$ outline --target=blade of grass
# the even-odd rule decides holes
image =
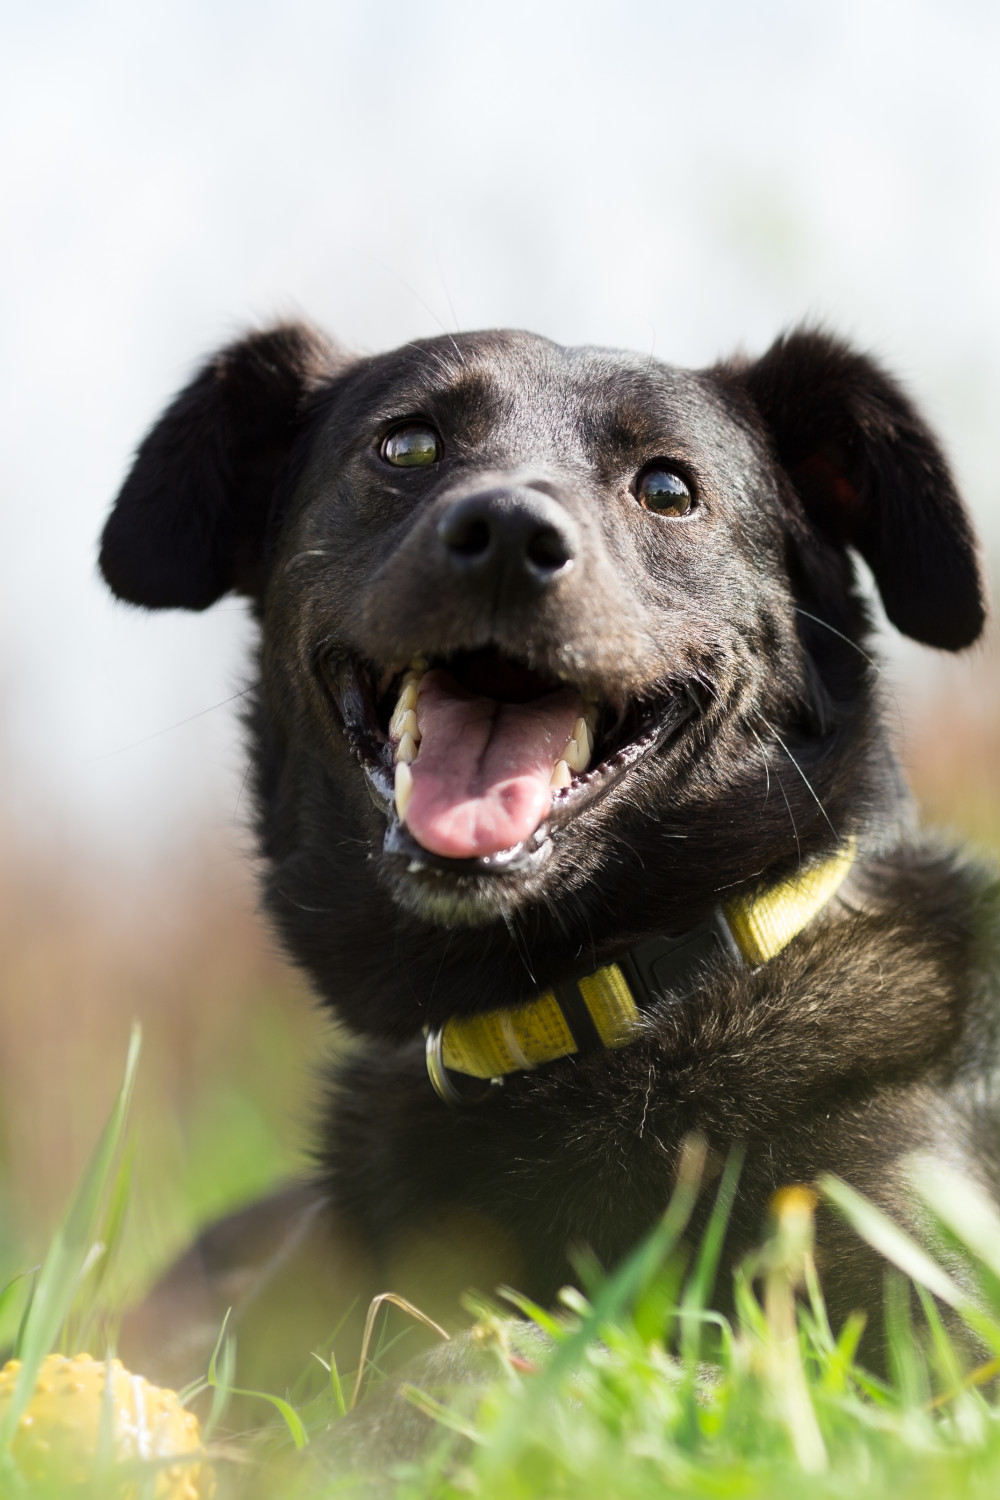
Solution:
[[[674,1192],[662,1217],[643,1243],[594,1291],[590,1313],[582,1318],[578,1327],[562,1339],[530,1384],[530,1407],[522,1400],[512,1400],[493,1432],[489,1449],[484,1452],[483,1480],[488,1484],[513,1461],[513,1453],[531,1442],[539,1421],[544,1421],[547,1401],[580,1360],[589,1344],[599,1337],[602,1326],[612,1323],[652,1280],[676,1248],[689,1221],[701,1184],[706,1154],[705,1144],[697,1138],[688,1138],[683,1149]]]
[[[334,1351],[331,1349],[329,1370],[330,1376],[330,1382],[337,1410],[340,1416],[346,1415],[348,1407],[343,1385]]]
[[[946,1330],[936,1303],[924,1288],[917,1286],[916,1290],[930,1334],[941,1386],[952,1396],[957,1396],[962,1392],[964,1373],[957,1352]],[[933,1408],[939,1397],[935,1396],[927,1404]]]
[[[293,1441],[296,1450],[300,1451],[308,1445],[309,1438],[303,1422],[294,1408],[288,1401],[270,1393],[240,1388],[231,1387],[232,1394],[245,1398],[262,1400],[271,1405],[281,1416]]]
[[[210,1409],[204,1425],[204,1441],[209,1440],[225,1409],[231,1390],[231,1381],[235,1360],[235,1340],[225,1337],[232,1312],[231,1306],[225,1313],[209,1363],[204,1382],[213,1392]]]
[[[703,1320],[690,1315],[699,1313],[707,1306],[713,1290],[719,1261],[745,1155],[742,1150],[735,1149],[730,1152],[723,1172],[708,1225],[702,1238],[694,1268],[684,1289],[681,1305],[681,1353],[686,1362],[693,1365],[700,1358]]]
[[[72,1303],[80,1275],[95,1236],[98,1218],[114,1163],[123,1140],[141,1045],[141,1029],[136,1025],[132,1028],[123,1082],[107,1122],[72,1199],[65,1221],[54,1237],[37,1280],[18,1343],[17,1357],[22,1361],[17,1380],[0,1424],[0,1455],[7,1455],[19,1422],[32,1395],[43,1359],[52,1350]]]
[[[935,1397],[929,1405],[933,1408],[941,1407],[954,1399],[960,1392],[974,1389],[982,1385],[992,1384],[1000,1374],[1000,1358],[995,1358],[975,1368],[963,1377],[958,1388],[953,1390],[948,1390]]]
[[[234,1338],[224,1338],[231,1309],[226,1314],[205,1378],[207,1384],[213,1391],[212,1405],[204,1426],[204,1441],[208,1441],[222,1415],[230,1396],[266,1401],[280,1414],[292,1438],[295,1447],[299,1450],[307,1446],[309,1439],[304,1424],[290,1402],[270,1393],[237,1387],[231,1383],[236,1357],[236,1342]]]
[[[890,1267],[886,1269],[883,1305],[889,1371],[904,1408],[913,1420],[927,1405],[931,1396],[924,1353],[915,1336],[909,1280]]]
[[[840,1211],[858,1234],[908,1277],[924,1286],[935,1296],[955,1309],[963,1312],[969,1307],[969,1299],[959,1286],[921,1246],[877,1207],[842,1180],[829,1174],[825,1174],[818,1179],[821,1193]]]
[[[912,1185],[915,1191],[931,1211],[958,1239],[974,1257],[982,1261],[996,1277],[1000,1277],[1000,1216],[995,1203],[979,1185],[936,1158],[920,1156],[913,1159]]]
[[[543,1380],[547,1385],[555,1384],[575,1361],[587,1343],[597,1336],[602,1323],[613,1321],[652,1279],[676,1247],[690,1219],[701,1183],[705,1157],[705,1146],[699,1141],[688,1141],[685,1146],[676,1186],[669,1204],[660,1221],[642,1244],[604,1282],[592,1300],[590,1314],[582,1320],[578,1329],[562,1342],[535,1386],[536,1394]]]
[[[96,1454],[94,1458],[95,1482],[108,1482],[110,1472],[116,1461],[115,1441],[116,1427],[116,1404],[113,1377],[112,1358],[109,1354],[105,1360],[104,1386],[101,1401]]]
[[[364,1375],[369,1359],[369,1351],[373,1332],[378,1315],[384,1306],[389,1305],[395,1306],[436,1333],[444,1341],[451,1339],[449,1333],[406,1299],[392,1292],[386,1292],[378,1295],[371,1301],[366,1318],[358,1369],[350,1402],[349,1409],[353,1410],[359,1397]]]
[[[128,1211],[133,1200],[136,1152],[135,1140],[126,1140],[107,1199],[99,1236],[105,1247],[105,1256],[98,1266],[93,1293],[95,1299],[99,1299],[106,1289],[109,1276],[116,1266],[118,1252],[122,1243]]]
[[[761,1369],[774,1401],[774,1409],[789,1438],[799,1466],[805,1473],[818,1474],[826,1471],[830,1460],[813,1402],[809,1378],[803,1359],[800,1313],[797,1294],[804,1281],[804,1267],[813,1250],[816,1193],[800,1184],[781,1189],[772,1197],[773,1231],[758,1257],[763,1276],[767,1337],[760,1349]]]
[[[812,1317],[812,1336],[818,1350],[826,1355],[832,1355],[836,1344],[830,1323],[825,1299],[816,1269],[814,1257],[810,1254],[804,1258],[803,1278],[808,1304]]]
[[[552,1338],[555,1343],[561,1341],[566,1333],[565,1325],[532,1300],[506,1285],[502,1285],[497,1290],[498,1295]],[[573,1287],[560,1288],[559,1300],[577,1316],[590,1314],[590,1304]]]
[[[471,1443],[477,1444],[482,1443],[483,1439],[472,1424],[465,1420],[452,1408],[411,1384],[404,1384],[400,1387],[399,1395],[432,1420],[467,1439]]]
[[[23,1290],[20,1284],[26,1277],[34,1275],[38,1268],[36,1267],[33,1271],[19,1273],[9,1280],[0,1292],[0,1328],[2,1328],[5,1319],[11,1311],[18,1296]],[[19,1327],[23,1322],[26,1309],[22,1309],[19,1321]],[[28,1287],[28,1300],[30,1301],[31,1288]]]
[[[964,1289],[908,1234],[871,1203],[840,1179],[828,1174],[819,1179],[819,1188],[850,1223],[857,1233],[907,1276],[927,1289],[947,1305],[954,1309],[991,1350],[1000,1353],[1000,1321],[976,1303]],[[974,1247],[968,1247],[970,1255],[977,1256]],[[961,1236],[958,1227],[953,1231]],[[940,1193],[935,1201],[940,1203]]]
[[[41,1267],[36,1267],[30,1274],[30,1286],[22,1313],[12,1351],[12,1356],[20,1359],[26,1330],[28,1325],[35,1294],[38,1277]]]

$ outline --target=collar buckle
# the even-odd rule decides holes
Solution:
[[[442,1052],[444,1025],[425,1029],[425,1053],[427,1074],[437,1096],[446,1104],[453,1106],[469,1104],[478,1104],[485,1100],[493,1090],[503,1086],[504,1077],[493,1077],[487,1080],[466,1078],[466,1086],[458,1087],[454,1080],[467,1076],[453,1073],[444,1064]]]
[[[742,969],[746,964],[722,908],[717,906],[701,923],[681,934],[656,936],[631,947],[617,961],[624,970],[640,1011],[666,1001],[682,1001],[695,992],[706,967],[720,957],[733,959]]]

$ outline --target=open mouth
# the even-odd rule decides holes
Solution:
[[[437,657],[416,656],[402,672],[379,676],[356,661],[325,669],[352,748],[362,765],[373,800],[387,817],[385,853],[407,857],[410,870],[511,873],[535,866],[547,855],[552,833],[607,793],[631,769],[660,746],[688,718],[696,705],[689,692],[664,689],[646,702],[632,702],[621,707],[494,649],[487,648]]]

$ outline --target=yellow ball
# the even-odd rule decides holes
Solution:
[[[27,1481],[81,1484],[93,1478],[102,1432],[106,1377],[110,1370],[113,1455],[118,1462],[164,1459],[192,1455],[190,1460],[157,1468],[154,1493],[158,1500],[208,1500],[215,1490],[212,1470],[203,1460],[200,1425],[196,1416],[183,1408],[175,1392],[153,1386],[142,1377],[125,1370],[120,1361],[101,1362],[83,1353],[72,1357],[51,1354],[43,1361],[31,1399],[21,1416],[10,1452]],[[20,1369],[20,1362],[12,1359],[0,1371],[0,1420],[6,1408]],[[137,1491],[137,1484],[123,1482],[115,1491],[116,1500],[126,1500]]]

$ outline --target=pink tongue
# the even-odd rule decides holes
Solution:
[[[576,690],[565,688],[523,705],[469,694],[446,671],[434,669],[422,678],[417,713],[421,739],[418,757],[412,764],[413,789],[404,820],[414,838],[428,851],[452,858],[468,858],[497,853],[529,837],[548,814],[551,804],[550,780],[554,763],[569,740],[575,722],[582,712],[582,702]]]

